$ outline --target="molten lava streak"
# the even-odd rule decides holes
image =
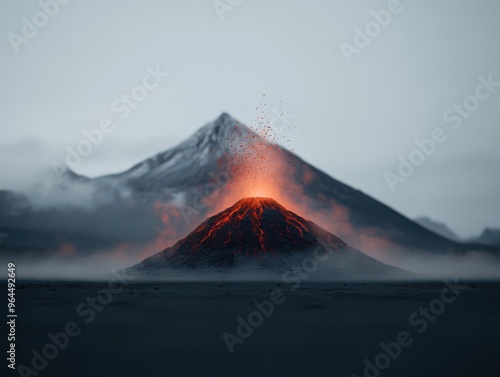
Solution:
[[[180,242],[180,247],[195,252],[231,251],[232,254],[245,253],[257,254],[278,251],[293,251],[316,244],[317,233],[318,229],[314,224],[287,210],[271,198],[244,198],[224,211],[202,223],[190,236]]]
[[[335,267],[335,271],[345,277],[346,272],[356,272],[363,276],[367,273],[385,273],[392,269],[354,249],[337,237],[314,223],[299,216],[283,207],[274,200],[269,198],[253,197],[239,200],[236,204],[214,216],[210,217],[186,237],[170,247],[148,258],[129,269],[132,273],[161,274],[173,268],[210,268],[211,272],[215,266],[219,272],[234,267],[255,268],[260,272],[260,268],[279,269],[282,275],[281,266],[289,262],[308,260],[316,261],[329,259],[331,265]]]

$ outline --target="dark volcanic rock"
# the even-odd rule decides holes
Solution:
[[[143,274],[160,273],[171,267],[206,267],[210,266],[230,268],[248,264],[271,269],[278,266],[286,266],[312,256],[317,260],[329,260],[335,267],[337,271],[347,275],[354,273],[379,273],[394,272],[398,269],[383,264],[351,247],[337,237],[311,222],[286,209],[271,198],[247,198],[239,201],[231,207],[206,220],[189,235],[172,246],[134,266],[129,270]]]

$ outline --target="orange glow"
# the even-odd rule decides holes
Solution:
[[[197,211],[193,218],[193,223],[187,224],[178,206],[171,203],[155,203],[155,211],[161,218],[164,226],[157,238],[142,249],[141,256],[149,256],[172,245],[190,232],[199,222],[232,206],[243,198],[272,198],[287,209],[313,222],[349,243],[372,255],[382,248],[388,248],[389,241],[384,240],[368,229],[354,229],[351,223],[349,210],[324,194],[312,195],[304,191],[308,184],[312,184],[318,173],[308,167],[298,158],[276,144],[268,122],[262,121],[263,127],[253,127],[250,132],[245,128],[235,124],[229,137],[221,142],[225,142],[229,149],[227,154],[220,158],[218,176],[222,173],[230,178],[225,186],[216,185],[220,188],[212,191],[210,195],[200,198],[206,212]],[[256,212],[252,227],[263,247],[266,235],[258,225],[258,210]],[[221,220],[206,236],[211,237],[223,226],[225,221]],[[229,231],[221,242],[229,243],[234,235]],[[302,231],[300,224],[291,223],[290,226]]]
[[[251,198],[245,198],[239,201],[231,207],[221,212],[209,222],[204,222],[184,241],[189,243],[188,249],[193,252],[204,248],[207,244],[211,245],[223,243],[233,248],[236,244],[238,249],[235,254],[245,249],[245,253],[252,252],[257,254],[271,252],[275,249],[277,239],[281,241],[286,239],[291,242],[301,244],[305,232],[311,232],[306,221],[284,208],[274,200],[267,198],[255,197]],[[249,226],[252,230],[251,239],[247,237]],[[265,227],[273,230],[272,234],[266,233]],[[269,212],[265,215],[265,211],[271,211],[274,215],[270,218]],[[268,216],[266,220],[263,219]]]
[[[234,142],[230,140],[230,153],[219,161],[219,170],[227,172],[231,178],[225,189],[214,193],[211,197],[205,199],[204,203],[211,209],[207,215],[213,215],[231,206],[242,198],[253,197],[267,197],[272,198],[288,209],[317,223],[324,228],[339,234],[351,233],[348,210],[331,200],[324,200],[330,204],[326,208],[312,209],[315,200],[304,193],[304,184],[311,183],[315,175],[310,169],[300,173],[293,164],[296,158],[277,145],[264,139],[268,133],[268,129],[259,130],[254,129],[247,135],[243,134],[235,125]]]
[[[69,243],[64,243],[60,245],[57,251],[58,253],[59,254],[63,256],[68,256],[75,255],[77,251],[76,245]]]
[[[152,241],[141,247],[140,257],[144,258],[148,257],[157,252],[164,249],[178,241],[183,232],[183,227],[179,220],[182,219],[182,214],[179,208],[173,204],[169,203],[163,203],[158,201],[154,203],[154,210],[157,215],[160,216],[163,226],[158,236]]]

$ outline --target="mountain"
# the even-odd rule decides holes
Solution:
[[[265,268],[286,267],[290,261],[317,257],[315,264],[327,260],[341,276],[352,275],[401,273],[398,269],[387,266],[351,247],[341,240],[312,222],[305,219],[286,209],[271,198],[261,198],[255,197],[241,199],[237,203],[214,216],[207,219],[190,234],[176,244],[130,268],[128,271],[146,275],[167,273],[173,267],[197,268],[202,267],[218,267],[229,268],[238,267],[250,262]]]
[[[17,230],[0,245],[0,249],[15,250],[18,256],[24,250],[43,250],[44,255],[49,254],[57,247],[58,240],[73,244],[79,253],[90,253],[99,248],[106,248],[114,244],[142,245],[155,241],[159,250],[188,235],[196,225],[244,197],[265,196],[272,197],[294,212],[303,214],[323,228],[337,235],[354,247],[381,258],[417,253],[437,254],[462,253],[472,250],[481,250],[499,254],[499,248],[475,243],[465,244],[455,242],[432,232],[387,206],[362,192],[334,179],[303,160],[293,153],[267,139],[270,133],[257,129],[250,129],[224,112],[215,120],[205,125],[189,138],[177,146],[139,163],[124,172],[92,179],[80,176],[69,170],[62,180],[48,190],[25,194],[10,192],[0,192],[0,228]],[[43,241],[36,245],[28,241],[31,232],[40,232],[49,236],[39,237]]]
[[[477,237],[471,239],[471,242],[474,242],[482,244],[496,246],[500,246],[500,229],[497,229],[485,228],[481,234]]]
[[[500,229],[485,228],[481,234],[477,236],[466,239],[461,238],[449,228],[446,224],[435,221],[427,217],[414,218],[416,222],[425,228],[445,238],[458,242],[467,242],[471,244],[477,244],[493,246],[500,246]]]
[[[428,217],[418,217],[420,218],[415,218],[415,222],[419,224],[425,228],[443,237],[453,241],[462,242],[461,238],[449,228],[446,224],[438,222],[433,220]]]
[[[166,193],[168,198],[168,192],[181,192],[197,185],[206,183],[210,172],[218,170],[218,163],[219,159],[231,152],[229,144],[246,142],[250,136],[257,138],[258,136],[245,126],[224,112],[218,119],[202,127],[189,138],[177,146],[137,164],[123,173],[96,178],[94,181],[99,185],[120,187],[131,191],[135,196],[150,197],[157,199]]]

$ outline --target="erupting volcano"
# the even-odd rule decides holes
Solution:
[[[336,274],[348,275],[354,273],[384,273],[400,271],[372,258],[351,247],[340,239],[313,223],[284,208],[273,199],[256,197],[242,199],[229,208],[203,222],[189,235],[172,246],[129,269],[137,273],[160,273],[170,267],[187,267],[191,268],[208,267],[232,268],[250,264],[265,268],[285,267],[298,258],[314,257],[316,261],[328,261],[335,266]]]
[[[311,222],[306,220],[287,210],[272,199],[266,198],[247,198],[239,201],[231,207],[204,222],[188,237],[180,243],[181,249],[189,250],[193,253],[215,253],[225,255],[258,255],[262,253],[271,253],[300,251],[317,245],[317,237],[322,230]],[[332,244],[335,248],[346,246],[340,239],[333,237]]]

